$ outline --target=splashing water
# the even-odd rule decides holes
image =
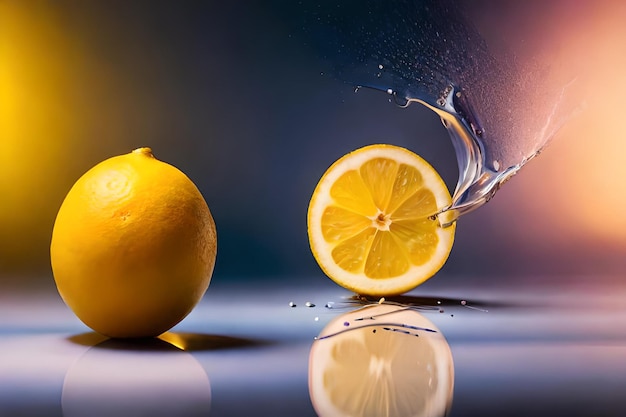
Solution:
[[[404,0],[376,1],[367,0],[356,2],[321,2],[309,11],[309,34],[328,60],[332,62],[335,76],[360,87],[368,87],[392,94],[398,105],[405,107],[413,103],[421,103],[437,113],[450,134],[457,157],[459,175],[451,206],[444,209],[453,213],[452,219],[481,206],[492,198],[502,184],[539,153],[574,111],[568,83],[554,83],[548,67],[535,61],[520,63],[512,56],[495,56],[477,31],[468,21],[457,4],[450,0]]]

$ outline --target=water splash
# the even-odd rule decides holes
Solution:
[[[356,86],[371,88],[393,95],[395,103],[403,107],[419,103],[436,112],[449,132],[457,157],[459,175],[451,206],[444,209],[452,212],[447,221],[483,205],[492,198],[500,187],[530,160],[537,156],[573,112],[578,103],[571,97],[571,82],[556,82],[551,67],[535,60],[521,62],[514,56],[506,54],[493,55],[482,37],[466,17],[458,3],[452,0],[393,0],[385,1],[366,0],[355,2],[322,1],[308,11],[307,32],[325,58],[332,63],[334,76]]]

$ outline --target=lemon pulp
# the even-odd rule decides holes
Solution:
[[[430,277],[443,265],[452,247],[455,224],[443,228],[436,216],[452,202],[446,186],[435,170],[426,161],[406,149],[390,145],[372,145],[352,152],[335,162],[322,177],[312,196],[308,215],[309,239],[314,256],[324,271],[339,284],[363,294],[386,295],[407,291]]]

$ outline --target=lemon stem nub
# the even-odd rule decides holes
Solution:
[[[154,156],[150,147],[140,147],[142,148],[138,148],[132,151],[132,153],[139,154],[150,157],[154,157]]]

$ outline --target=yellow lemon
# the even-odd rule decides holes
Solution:
[[[401,294],[417,286],[432,276],[443,266],[452,248],[456,223],[441,227],[449,221],[437,218],[437,215],[447,217],[447,213],[438,214],[452,203],[450,194],[444,182],[432,166],[416,154],[398,146],[378,144],[364,147],[346,155],[335,162],[321,178],[312,196],[308,211],[308,231],[311,250],[322,270],[336,283],[359,294],[380,296]]]
[[[311,348],[309,366],[309,391],[316,412],[320,417],[365,416],[377,417],[382,416],[445,416],[449,410],[452,402],[454,381],[454,368],[451,350],[445,338],[432,322],[415,310],[397,305],[379,304],[369,306],[338,316],[326,326]]]
[[[88,171],[74,184],[60,207],[54,226],[50,248],[52,269],[58,290],[64,301],[85,324],[101,334],[111,337],[143,337],[156,336],[168,330],[185,317],[201,299],[209,285],[215,262],[217,246],[215,224],[209,209],[199,190],[187,176],[176,168],[155,158],[149,148],[139,148],[130,153],[105,160]]]

